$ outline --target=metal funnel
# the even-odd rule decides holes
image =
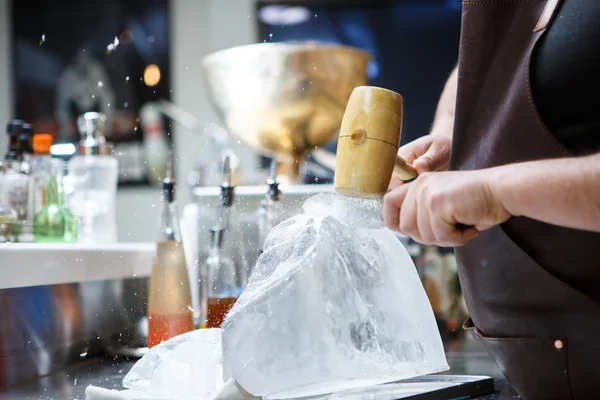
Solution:
[[[346,105],[354,88],[367,84],[367,65],[371,57],[364,51],[345,46],[311,43],[263,43],[230,48],[206,56],[203,61],[211,99],[230,134],[262,154],[276,157],[278,162],[277,174],[279,181],[298,184],[300,163],[309,152],[334,140],[338,134]]]

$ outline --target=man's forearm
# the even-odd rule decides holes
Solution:
[[[458,67],[455,67],[446,83],[438,104],[430,133],[433,134],[439,134],[446,135],[451,137],[453,132],[454,121],[457,90],[457,77]]]
[[[600,232],[600,153],[590,156],[536,161],[503,166],[490,169],[490,190],[501,202],[511,215],[527,217],[556,225],[573,228]]]

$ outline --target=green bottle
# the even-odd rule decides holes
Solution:
[[[78,234],[78,223],[73,213],[65,206],[63,184],[63,172],[62,168],[54,167],[50,176],[46,181],[44,188],[44,207],[34,216],[34,231],[35,241],[39,243],[73,243],[77,241]]]

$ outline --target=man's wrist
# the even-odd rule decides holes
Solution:
[[[520,196],[520,182],[519,173],[514,170],[519,168],[518,164],[507,165],[490,168],[485,172],[488,180],[488,185],[493,196],[512,216],[518,216],[522,214],[522,210],[519,210],[518,203],[519,203],[518,199]]]

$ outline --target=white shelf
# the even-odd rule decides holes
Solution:
[[[107,245],[11,243],[0,244],[0,289],[91,281],[108,280],[150,276],[155,247],[154,243],[123,243]]]
[[[334,191],[334,184],[313,184],[291,185],[282,183],[278,185],[282,193],[286,198],[291,195],[300,195],[311,196],[320,193],[329,193]],[[247,196],[252,197],[258,197],[262,198],[266,195],[267,189],[266,185],[253,185],[251,186],[237,186],[235,189],[235,193],[236,197],[243,197]],[[205,197],[211,197],[220,195],[221,188],[217,186],[209,186],[205,187],[197,187],[192,190],[193,195],[200,198]]]

